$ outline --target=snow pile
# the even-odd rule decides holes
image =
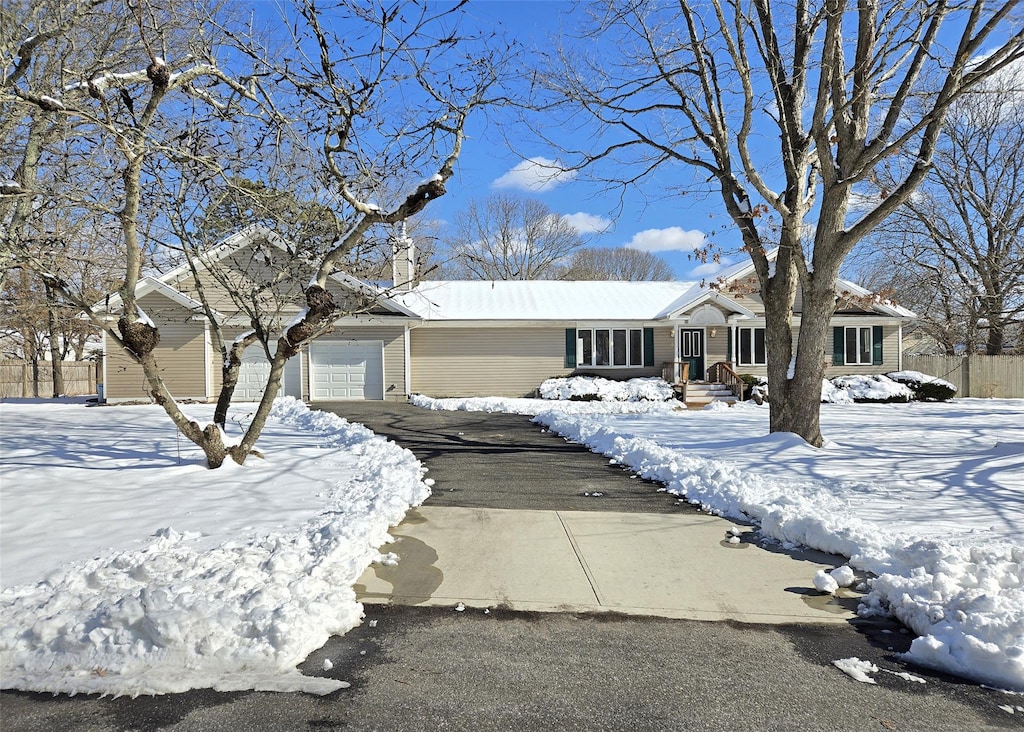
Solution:
[[[654,377],[633,378],[627,381],[616,381],[598,377],[574,376],[573,377],[548,379],[540,385],[539,391],[542,398],[550,400],[585,400],[592,399],[604,401],[651,401],[658,402],[673,399],[675,395],[672,386],[660,378]]]
[[[847,565],[845,565],[830,571],[818,570],[813,579],[813,584],[818,591],[829,594],[835,594],[840,587],[848,587],[853,584],[856,579],[853,569]]]
[[[846,393],[851,401],[863,403],[865,402],[884,403],[913,401],[915,396],[912,388],[879,374],[870,376],[862,375],[855,375],[836,377],[831,380],[833,387]]]
[[[561,401],[544,399],[489,397],[433,398],[413,393],[410,397],[410,403],[421,408],[437,411],[461,411],[534,415],[553,410],[563,414],[619,414],[642,413],[662,413],[685,409],[685,405],[675,400],[667,401]]]
[[[870,583],[872,588],[858,612],[862,617],[889,611],[917,634],[906,657],[918,664],[973,678],[994,685],[1024,691],[1024,546],[998,545],[987,547],[961,546],[939,541],[915,543],[902,549],[897,571],[883,572]]]
[[[212,546],[204,545],[202,533],[165,526],[143,547],[107,551],[90,560],[68,562],[38,582],[5,587],[0,592],[0,676],[3,688],[54,692],[129,695],[184,692],[189,689],[302,691],[325,694],[348,685],[341,680],[303,676],[295,667],[332,635],[346,632],[360,623],[363,612],[352,587],[364,570],[381,556],[376,548],[391,540],[386,530],[430,494],[422,466],[411,453],[361,427],[329,414],[309,411],[302,403],[288,397],[276,401],[269,426],[280,426],[278,444],[261,443],[270,463],[297,444],[319,443],[319,455],[309,458],[290,480],[310,483],[303,471],[333,477],[304,524],[283,524],[272,530],[242,533]],[[131,482],[131,470],[115,456],[141,457],[137,467],[164,470],[167,477],[160,493],[141,489],[137,500],[162,500],[172,513],[177,492],[186,494],[192,480],[217,480],[236,484],[235,508],[259,518],[259,507],[247,505],[245,478],[266,468],[230,465],[217,471],[200,470],[197,465],[161,466],[152,446],[122,429],[113,450],[101,434],[95,452],[78,471],[79,481]],[[107,410],[81,410],[80,420],[126,418],[137,429],[167,417],[150,407],[121,407]],[[4,511],[19,499],[10,472],[4,472]],[[83,455],[54,452],[53,462],[81,463]],[[291,489],[286,478],[273,489],[283,493]],[[18,414],[4,411],[5,427]],[[4,447],[8,457],[18,451]]]
[[[861,613],[891,612],[918,634],[907,659],[1004,688],[1024,690],[1024,512],[1019,509],[1024,490],[1024,453],[985,441],[1000,438],[1015,445],[1024,424],[1024,400],[964,400],[948,405],[849,405],[822,414],[827,435],[829,418],[841,419],[833,429],[846,439],[817,450],[790,433],[767,435],[766,410],[741,403],[726,412],[671,413],[655,417],[543,413],[534,420],[623,464],[712,513],[758,523],[763,534],[791,545],[804,545],[850,558],[849,566],[876,575]],[[841,584],[836,576],[819,579],[823,592]]]
[[[868,661],[862,660],[856,657],[852,657],[833,661],[833,664],[842,671],[855,680],[862,683],[873,684],[877,683],[869,674],[879,672],[879,668],[874,664]]]

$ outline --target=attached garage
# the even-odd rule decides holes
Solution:
[[[310,401],[384,400],[384,374],[383,341],[351,341],[339,342],[321,341],[309,345],[310,375]]]
[[[262,399],[263,391],[269,379],[270,365],[261,346],[248,347],[243,355],[234,397],[235,402],[256,401]],[[282,395],[301,398],[301,367],[299,357],[294,357],[286,363],[281,392]]]

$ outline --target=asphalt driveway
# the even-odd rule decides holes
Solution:
[[[580,445],[573,444],[531,422],[529,416],[495,413],[430,411],[404,403],[382,402],[348,402],[310,405],[357,422],[411,450],[429,469],[428,476],[436,482],[428,506],[501,509],[667,513],[692,509],[666,493],[657,491],[658,485],[633,476],[631,472]]]

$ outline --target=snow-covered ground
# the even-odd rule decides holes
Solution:
[[[181,438],[160,407],[86,408],[83,403],[0,402],[0,499],[0,687],[54,692],[128,694],[178,692],[193,688],[331,691],[345,685],[342,680],[301,675],[295,667],[332,635],[346,632],[360,622],[363,613],[352,586],[390,538],[386,530],[430,494],[421,465],[410,452],[336,416],[311,411],[293,399],[279,399],[259,445],[267,458],[207,471],[200,450]],[[213,407],[191,407],[187,409],[202,423],[211,419]],[[244,421],[246,409],[234,409],[234,418]]]
[[[1024,400],[960,400],[944,403],[822,405],[823,431],[830,443],[817,450],[790,434],[768,435],[768,406],[744,405],[685,412],[654,403],[553,402],[527,399],[432,400],[417,396],[415,402],[426,408],[502,411],[537,415],[538,422],[663,484],[671,491],[719,515],[756,521],[765,535],[782,542],[802,544],[849,557],[851,566],[876,575],[861,611],[865,614],[889,610],[917,633],[908,660],[1005,688],[1024,690]],[[623,413],[627,407],[641,413]]]
[[[156,407],[89,408],[69,403],[0,402],[0,687],[38,690],[122,694],[174,692],[192,688],[331,691],[344,681],[304,676],[295,667],[332,635],[355,627],[362,614],[351,587],[388,539],[386,529],[430,493],[420,465],[410,453],[354,424],[282,399],[259,445],[268,459],[208,472],[197,449],[179,438],[166,416]],[[909,659],[1008,689],[1024,687],[1024,400],[983,400],[885,405],[823,405],[822,418],[829,445],[818,451],[787,435],[767,436],[767,405],[685,411],[672,402],[586,402],[492,399],[432,400],[417,396],[415,402],[427,408],[539,413],[538,421],[667,485],[668,489],[718,514],[757,521],[766,536],[845,554],[853,567],[876,575],[863,612],[890,609],[917,633]],[[188,407],[201,420],[209,419],[211,407]],[[832,586],[828,579],[808,577],[808,585]]]

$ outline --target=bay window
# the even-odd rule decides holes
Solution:
[[[576,329],[577,349],[577,367],[626,367],[631,366],[640,367],[644,366],[644,328],[589,328],[591,329]]]

